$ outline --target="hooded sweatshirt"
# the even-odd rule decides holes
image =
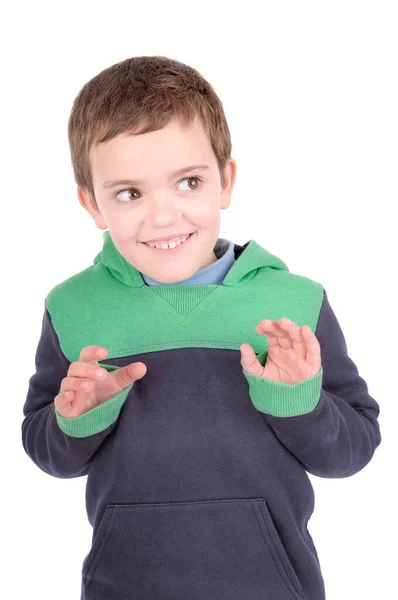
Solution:
[[[23,410],[22,439],[26,453],[42,471],[59,478],[86,477],[86,511],[93,529],[92,544],[82,564],[81,600],[299,600],[325,600],[325,589],[319,559],[307,526],[314,509],[314,491],[307,473],[326,478],[344,478],[355,474],[367,465],[381,441],[378,403],[369,395],[367,385],[347,351],[345,338],[321,283],[290,272],[285,263],[253,240],[241,246],[220,237],[214,250],[218,260],[178,284],[160,284],[137,270],[118,252],[107,229],[103,235],[103,246],[91,266],[55,286],[46,296],[41,334],[36,353],[36,371],[32,376]],[[262,366],[267,360],[267,336],[257,334],[254,328],[263,318],[277,321],[286,316],[300,326],[309,325],[321,347],[321,368],[315,376],[295,384],[280,383],[246,372],[241,365],[240,344],[249,342]],[[136,361],[147,365],[146,375],[103,403],[76,418],[63,418],[55,408],[54,399],[71,363],[78,360],[83,347],[93,344],[108,348],[108,357],[98,363],[109,372]]]

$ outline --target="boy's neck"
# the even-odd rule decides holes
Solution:
[[[219,238],[214,248],[213,256],[215,260],[203,268],[197,270],[193,275],[185,280],[172,283],[163,283],[155,280],[143,273],[141,273],[144,280],[147,285],[186,285],[209,284],[221,284],[225,276],[235,261],[234,250],[234,244],[228,240],[223,238]]]

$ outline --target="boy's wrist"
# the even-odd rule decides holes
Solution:
[[[313,411],[319,403],[322,385],[323,369],[321,365],[319,372],[314,376],[295,384],[286,384],[274,381],[255,375],[250,374],[243,370],[246,379],[249,385],[249,394],[254,405],[259,411],[273,416],[280,417],[298,416],[302,414],[306,414]]]
[[[63,432],[72,437],[88,437],[104,430],[117,420],[121,409],[134,383],[115,395],[92,409],[76,417],[65,418],[59,413],[54,405],[55,414],[58,425]]]

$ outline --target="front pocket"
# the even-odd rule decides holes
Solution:
[[[119,599],[128,597],[149,600],[156,598],[172,598],[176,600],[241,600],[246,597],[252,600],[301,600],[302,588],[277,532],[267,505],[263,498],[254,498],[147,504],[108,504],[95,536],[92,548],[83,566],[83,581],[87,600]]]
[[[298,597],[302,598],[302,587],[299,581],[288,556],[274,525],[272,518],[265,500],[262,498],[253,501],[253,507],[258,519],[258,523],[264,537],[264,541],[267,545],[274,559],[275,564],[282,578],[285,582],[288,588],[292,591],[293,595],[298,593]]]

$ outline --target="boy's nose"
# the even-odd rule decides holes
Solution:
[[[148,219],[164,219],[167,224],[171,218],[175,219],[181,212],[180,208],[177,203],[175,198],[173,198],[168,194],[160,193],[152,196],[147,200],[145,202],[148,212]]]

